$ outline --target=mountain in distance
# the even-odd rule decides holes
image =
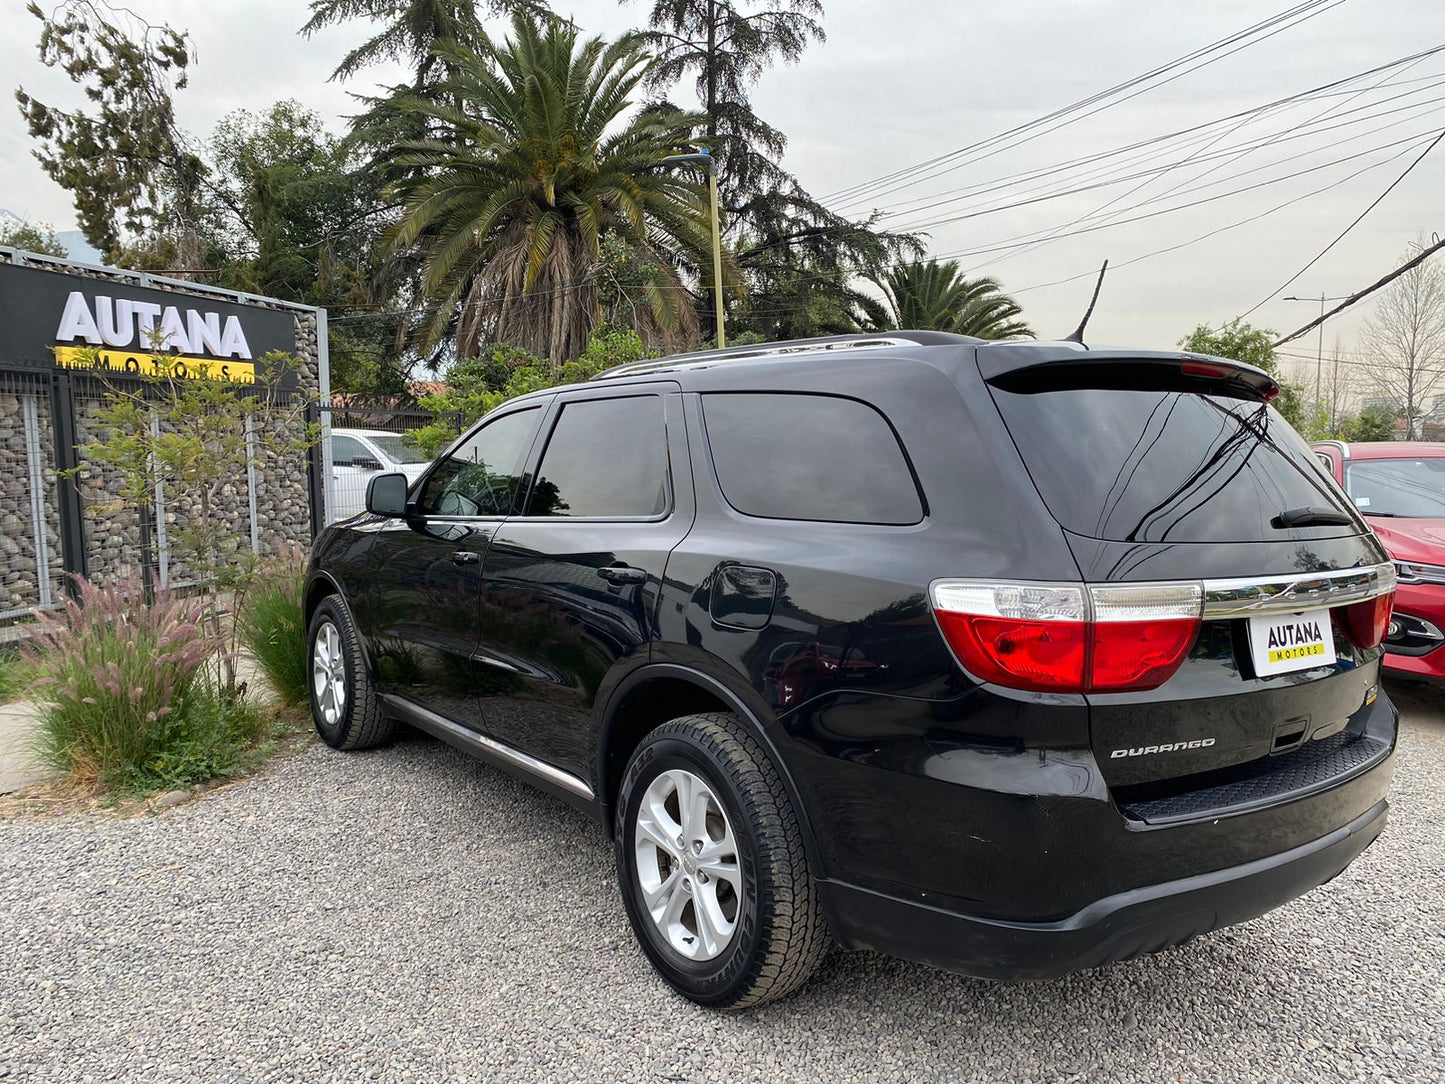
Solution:
[[[56,232],[56,239],[66,250],[69,258],[85,263],[104,264],[102,254],[87,242],[82,232],[78,230]],[[40,225],[7,209],[0,208],[0,229],[22,225],[28,222],[32,225]]]

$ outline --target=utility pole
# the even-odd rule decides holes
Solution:
[[[721,349],[726,346],[721,250],[716,162],[709,152],[701,152],[668,156],[661,160],[662,165],[700,165],[706,170],[709,180],[710,212],[712,235],[712,249],[715,291],[715,315],[717,335],[717,347]]]
[[[1321,379],[1325,306],[1327,301],[1345,300],[1345,296],[1335,297],[1327,297],[1323,291],[1319,298],[1291,296],[1281,299],[1287,301],[1295,301],[1318,302],[1320,306],[1319,335],[1318,334],[1316,379],[1314,401],[1314,409],[1318,415],[1321,399]]]

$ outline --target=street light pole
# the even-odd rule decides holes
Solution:
[[[663,165],[686,164],[702,165],[708,173],[709,183],[710,209],[715,297],[715,314],[718,349],[726,346],[719,213],[718,191],[716,173],[716,162],[709,152],[704,152],[668,156],[661,160]]]
[[[1322,292],[1319,298],[1290,296],[1282,299],[1288,301],[1304,301],[1313,302],[1317,301],[1320,305],[1320,314],[1322,321],[1319,326],[1319,332],[1317,344],[1317,354],[1316,383],[1314,399],[1315,412],[1318,413],[1321,400],[1321,377],[1324,322],[1323,324],[1324,308],[1326,301],[1340,300],[1344,298],[1329,298]]]

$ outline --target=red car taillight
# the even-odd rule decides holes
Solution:
[[[1383,640],[1389,625],[1393,603],[1394,591],[1375,598],[1334,609],[1332,614],[1337,627],[1354,646],[1361,648],[1376,648]]]
[[[957,581],[934,582],[930,596],[941,631],[963,667],[979,679],[1018,689],[1060,692],[1147,690],[1160,686],[1176,672],[1197,636],[1202,614],[1202,586],[1197,584],[1090,585]]]

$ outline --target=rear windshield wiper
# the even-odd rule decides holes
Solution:
[[[1307,506],[1282,511],[1271,521],[1274,528],[1287,528],[1305,526],[1351,525],[1354,521],[1347,513],[1334,508]]]

